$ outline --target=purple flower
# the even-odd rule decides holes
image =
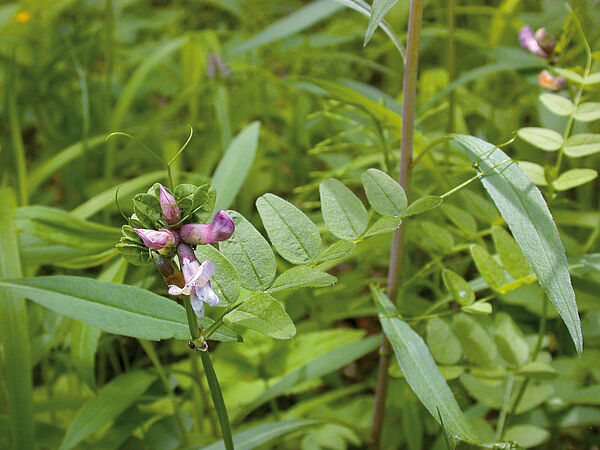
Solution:
[[[176,246],[179,241],[179,235],[174,231],[167,229],[155,230],[134,228],[134,230],[142,240],[146,247],[159,251],[159,253],[165,249],[169,249]]]
[[[530,52],[543,57],[548,57],[548,55],[540,45],[537,40],[532,29],[529,25],[524,25],[519,34],[519,40],[522,47]]]
[[[173,225],[181,220],[181,214],[180,209],[177,205],[175,198],[161,185],[159,183],[159,199],[162,212],[164,218],[169,225]]]
[[[550,58],[556,45],[556,40],[549,39],[547,31],[545,28],[540,28],[534,33],[532,29],[529,25],[525,25],[521,30],[519,34],[519,40],[522,47],[532,53],[546,58]]]
[[[220,210],[216,214],[212,222],[208,224],[189,224],[183,225],[180,231],[181,240],[186,243],[191,245],[206,244],[223,241],[229,239],[233,233],[235,227],[233,219],[226,211]]]
[[[219,302],[219,298],[211,288],[210,277],[215,273],[215,264],[211,261],[205,261],[201,264],[197,259],[191,247],[186,244],[182,243],[178,245],[177,250],[185,282],[185,286],[182,289],[175,285],[169,285],[169,294],[174,295],[190,295],[190,301],[196,315],[200,318],[204,317],[204,303],[208,303],[211,306],[216,306]]]

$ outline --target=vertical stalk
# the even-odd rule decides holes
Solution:
[[[415,118],[419,43],[423,9],[423,0],[411,0],[410,13],[408,27],[408,36],[403,85],[403,99],[402,132],[400,158],[400,166],[398,182],[404,189],[408,197],[410,185]],[[391,347],[384,333],[380,350],[379,369],[377,381],[375,404],[371,435],[373,440],[373,448],[379,448],[383,423],[384,421],[386,397],[389,378],[388,371],[390,361]],[[390,255],[387,286],[387,294],[394,303],[398,293],[399,275],[402,264],[402,257],[404,249],[405,221],[399,229],[394,232]]]
[[[447,7],[448,35],[448,47],[447,62],[448,80],[450,84],[453,81],[455,76],[456,58],[456,39],[455,32],[456,34],[455,19],[455,0],[448,0]],[[449,93],[448,102],[449,102],[448,109],[448,117],[447,130],[448,134],[455,132],[455,118],[454,114],[455,104],[455,90],[453,90]]]

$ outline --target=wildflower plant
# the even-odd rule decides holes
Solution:
[[[597,425],[598,368],[597,334],[598,215],[592,206],[597,170],[584,166],[600,153],[597,57],[575,12],[570,12],[560,33],[508,20],[506,11],[492,19],[493,28],[511,29],[514,49],[491,49],[514,59],[507,65],[520,90],[535,88],[540,126],[510,127],[521,106],[513,105],[494,125],[484,77],[507,68],[501,60],[458,76],[454,1],[448,2],[448,67],[420,70],[424,0],[410,0],[406,45],[383,18],[399,1],[313,1],[248,40],[242,32],[220,52],[221,28],[166,41],[124,84],[114,110],[108,105],[96,138],[88,135],[90,109],[83,109],[84,140],[31,167],[26,165],[14,88],[7,90],[6,110],[17,171],[0,193],[0,335],[6,422],[15,448],[36,447],[35,425],[66,449],[79,446],[116,447],[122,434],[137,448],[164,434],[180,448],[261,446],[276,438],[291,438],[282,448],[372,447],[449,448],[460,442],[490,448],[532,447],[549,441],[566,429],[569,442],[578,434],[595,437],[588,424]],[[370,85],[325,80],[319,64],[304,77],[304,52],[352,42],[339,34],[347,18],[309,42],[292,35],[333,15],[345,6],[368,16],[364,55],[378,57],[391,50],[403,65],[402,102]],[[28,204],[51,179],[52,170],[104,145],[101,192],[70,210]],[[106,137],[106,129],[122,129],[130,112],[134,115],[136,91],[160,59],[181,52],[181,63],[159,73],[182,70],[180,93],[154,99],[160,111],[139,130],[139,139],[118,131]],[[210,113],[202,130],[205,151],[184,152],[193,134],[180,149],[171,138],[144,145],[165,116],[180,124],[183,111],[195,125],[207,101]],[[145,149],[162,170],[149,170],[114,187],[115,168],[137,161],[134,152],[117,153],[115,136],[126,136]],[[83,393],[70,411],[34,412],[34,406],[72,384]],[[262,64],[262,46],[287,37],[281,52],[292,52],[289,65]],[[398,85],[398,73],[377,63],[338,52],[332,56],[380,72]],[[78,52],[65,35],[65,45],[78,74],[83,105],[88,91]],[[41,18],[42,10],[25,16],[9,8],[6,14],[17,28]],[[580,189],[589,189],[588,211],[565,207]],[[110,55],[113,3],[106,1],[106,48],[98,53]],[[236,5],[226,5],[226,14],[250,20]],[[43,101],[31,109],[52,125]],[[106,73],[105,97],[118,92]],[[50,125],[43,138],[50,141],[56,132]],[[79,186],[66,183],[68,198]],[[37,303],[31,315],[24,299]],[[476,40],[464,33],[460,45]],[[468,115],[474,109],[486,125]],[[55,360],[73,371],[53,368]],[[84,170],[60,176],[86,176]],[[252,58],[235,59],[252,49]],[[466,91],[470,79],[479,85]],[[35,379],[49,381],[45,389]]]

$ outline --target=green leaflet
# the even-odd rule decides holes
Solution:
[[[356,239],[364,233],[367,227],[368,221],[368,213],[361,201],[353,192],[337,179],[331,178],[321,182],[319,187],[322,211],[325,223],[331,232],[338,238],[351,241]]]
[[[560,149],[563,143],[563,137],[555,131],[543,128],[535,127],[527,127],[519,129],[518,136],[530,144],[545,151],[556,151]]]
[[[245,300],[241,305],[224,317],[225,323],[238,324],[257,331],[277,339],[291,339],[296,333],[296,329],[294,323],[280,303],[268,294],[260,292]]]
[[[374,0],[372,4],[371,13],[366,31],[363,45],[366,45],[370,40],[374,32],[383,20],[385,15],[398,3],[398,0]]]
[[[269,287],[275,278],[276,268],[276,262],[274,253],[270,246],[264,237],[255,229],[253,225],[240,214],[235,211],[229,211],[235,223],[235,230],[231,238],[219,243],[219,248],[222,253],[235,267],[240,277],[242,286],[247,289],[252,291],[265,290]]]
[[[146,290],[131,286],[103,282],[88,278],[69,276],[49,276],[44,277],[4,280],[0,281],[0,289],[20,295],[54,311],[110,333],[151,340],[174,338],[185,340],[190,338],[187,320],[184,308],[175,302]],[[215,340],[238,341],[237,336],[228,330],[222,328],[210,337]],[[202,321],[203,328],[209,326],[213,321],[205,317]]]
[[[197,245],[195,253],[199,261],[211,260],[214,264],[216,269],[214,274],[211,278],[211,285],[221,300],[220,306],[226,306],[235,303],[239,296],[240,292],[240,283],[238,273],[232,264],[216,249],[209,245]]]
[[[132,404],[145,392],[155,379],[155,376],[143,371],[131,371],[117,377],[102,388],[97,395],[87,400],[78,412],[75,418],[68,428],[60,447],[61,450],[69,450],[93,433],[101,429],[113,421],[118,415],[124,411]]]
[[[485,188],[506,221],[512,233],[537,277],[542,288],[555,307],[568,329],[579,354],[583,351],[583,341],[580,320],[571,283],[565,252],[556,227],[545,201],[540,192],[518,165],[513,163],[505,163],[495,169],[481,180]],[[478,161],[482,171],[486,172],[509,158],[506,154],[489,143],[474,137],[463,135],[454,135],[455,139],[461,144],[472,161]]]
[[[393,179],[385,173],[377,169],[371,168],[361,174],[361,178],[369,202],[375,211],[384,216],[402,216],[407,207],[407,198],[403,188]]]
[[[334,285],[337,279],[333,276],[316,268],[304,266],[297,266],[299,267],[294,267],[282,273],[274,282],[267,292],[272,293],[279,291],[295,289],[306,287],[322,287]]]
[[[245,181],[255,158],[261,124],[257,120],[246,126],[230,143],[215,171],[211,180],[211,184],[217,193],[216,203],[214,207],[214,211],[229,208]]]
[[[265,194],[257,199],[256,205],[270,240],[279,254],[285,259],[293,264],[304,264],[314,260],[321,250],[321,237],[317,227],[303,212],[287,201],[273,194]]]
[[[409,385],[432,416],[437,420],[441,417],[445,427],[449,432],[468,442],[478,442],[477,438],[467,421],[446,381],[440,372],[422,338],[405,322],[401,319],[395,307],[386,295],[379,289],[372,286],[371,292],[379,311],[379,318],[385,333],[391,344],[401,369]]]

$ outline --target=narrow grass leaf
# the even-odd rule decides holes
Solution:
[[[2,372],[6,405],[10,411],[10,429],[13,448],[35,448],[34,422],[31,353],[28,325],[28,314],[25,300],[19,292],[0,291],[0,336],[3,349],[2,354]],[[9,187],[2,187],[0,193],[0,283],[9,278],[21,276],[21,264],[15,230],[12,219],[16,204],[13,192]]]
[[[251,450],[289,433],[320,424],[321,422],[309,419],[298,419],[294,420],[288,420],[260,425],[240,432],[233,435],[233,442],[237,450]],[[202,450],[220,450],[226,448],[223,439],[208,446],[202,447]]]
[[[381,342],[381,335],[373,335],[361,340],[357,342],[352,342],[328,352],[299,367],[286,375],[260,395],[244,408],[241,418],[268,401],[286,393],[294,387],[333,372],[349,364],[374,350]]]
[[[184,308],[175,302],[146,290],[131,286],[103,282],[87,278],[71,276],[49,276],[44,277],[4,280],[0,281],[0,290],[22,296],[58,313],[85,323],[110,333],[151,340],[156,340],[173,338],[187,340],[190,336],[186,315]],[[237,341],[235,334],[224,334],[225,329],[211,336],[216,340]],[[208,320],[202,326],[211,325]]]
[[[379,319],[385,333],[391,344],[397,360],[407,382],[425,407],[436,420],[442,418],[447,430],[454,435],[468,442],[477,442],[478,440],[461,410],[455,398],[446,381],[440,372],[427,346],[421,337],[405,322],[401,319],[395,307],[386,295],[379,288],[371,287],[371,292],[379,312]]]
[[[377,120],[384,128],[388,129],[393,136],[400,139],[402,131],[402,118],[393,111],[361,94],[355,90],[341,84],[326,80],[307,77],[301,77],[301,80],[308,82],[324,90],[333,98],[342,102],[352,105],[361,109]]]
[[[145,392],[155,379],[155,376],[143,371],[131,371],[112,380],[99,391],[97,395],[89,399],[81,408],[68,428],[60,447],[61,450],[71,449],[95,432],[110,424],[114,419],[131,405]]]
[[[212,177],[211,184],[217,191],[217,197],[214,211],[229,208],[245,181],[255,158],[260,129],[260,122],[256,121],[246,126],[230,143],[223,157],[219,163]]]
[[[565,251],[554,222],[543,197],[539,191],[517,164],[507,163],[497,166],[501,163],[510,159],[506,154],[491,144],[474,137],[463,135],[455,135],[455,139],[463,146],[470,159],[478,162],[483,172],[492,171],[480,180],[502,215],[538,279],[542,288],[546,293],[569,330],[577,351],[580,355],[583,349],[583,341],[580,320],[569,273]]]
[[[231,53],[236,54],[248,51],[262,46],[288,37],[300,32],[325,19],[331,16],[344,7],[329,0],[317,0],[305,6],[268,26],[251,38],[246,40],[240,45],[231,50]]]
[[[303,212],[287,201],[273,194],[265,194],[257,199],[256,205],[270,240],[279,254],[285,259],[293,264],[304,264],[314,260],[321,250],[321,237],[317,227]]]
[[[77,218],[70,213],[59,209],[43,206],[28,206],[17,209],[14,216],[15,227],[20,230],[49,242],[59,244],[78,249],[102,251],[112,248],[122,235],[118,228],[103,225]]]

